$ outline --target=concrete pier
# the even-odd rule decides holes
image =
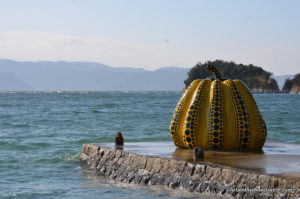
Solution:
[[[168,142],[162,142],[160,143],[126,143],[123,150],[115,149],[113,144],[84,144],[82,148],[82,152],[80,157],[81,161],[98,174],[127,183],[132,183],[142,185],[161,185],[177,189],[184,189],[195,192],[203,192],[225,197],[248,198],[300,198],[300,178],[299,173],[300,161],[300,155],[294,154],[265,154],[243,153],[205,151],[203,161],[193,162],[191,150],[176,150],[172,143]]]

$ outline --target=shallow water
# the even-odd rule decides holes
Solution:
[[[200,197],[192,194],[182,194],[163,188],[156,190],[146,187],[121,185],[113,181],[109,181],[102,178],[95,178],[82,168],[78,160],[82,144],[91,143],[112,142],[116,132],[121,131],[124,135],[127,142],[150,142],[171,141],[168,130],[173,111],[181,95],[179,92],[5,92],[0,94],[0,171],[1,175],[0,182],[0,198],[122,198],[142,196],[144,198],[181,198]],[[300,95],[274,94],[260,94],[254,96],[267,123],[268,131],[268,139],[282,143],[289,148],[300,143]],[[283,148],[277,152],[284,154],[288,152]]]

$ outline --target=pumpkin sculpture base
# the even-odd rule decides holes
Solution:
[[[254,195],[260,198],[278,197],[285,196],[293,198],[300,195],[300,174],[299,172],[300,156],[298,152],[300,149],[299,145],[290,146],[290,148],[271,142],[266,144],[264,148],[265,154],[243,153],[205,151],[204,157],[204,161],[192,162],[192,150],[179,150],[170,142],[165,142],[149,143],[144,142],[142,143],[125,143],[124,150],[114,149],[114,143],[94,144],[84,144],[80,158],[89,167],[96,170],[96,173],[104,176],[124,182],[145,185],[162,185],[177,189],[184,189],[196,192],[203,192],[222,195],[246,198]],[[274,154],[275,150],[285,148],[287,154]]]

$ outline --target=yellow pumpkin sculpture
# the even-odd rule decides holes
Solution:
[[[226,80],[222,78],[216,68],[208,65],[207,70],[213,73],[215,78],[211,80],[207,79],[193,81],[182,96],[175,110],[170,127],[170,132],[174,142],[178,148],[193,148],[199,146],[204,149],[213,150],[238,150],[242,151],[251,150],[260,150],[263,146],[265,142],[267,133],[265,123],[261,115],[254,99],[248,89],[241,80]]]

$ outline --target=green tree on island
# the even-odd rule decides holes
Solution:
[[[229,79],[239,79],[243,81],[250,89],[257,91],[269,91],[278,92],[279,88],[277,83],[275,79],[271,78],[272,73],[265,71],[261,67],[255,66],[251,64],[249,65],[237,64],[233,62],[229,62],[221,60],[216,60],[214,61],[208,61],[204,63],[199,63],[194,66],[188,73],[188,78],[184,81],[186,88],[194,79],[203,79],[207,78],[212,77],[210,73],[206,71],[206,66],[211,65],[215,66],[219,71],[222,77]]]

